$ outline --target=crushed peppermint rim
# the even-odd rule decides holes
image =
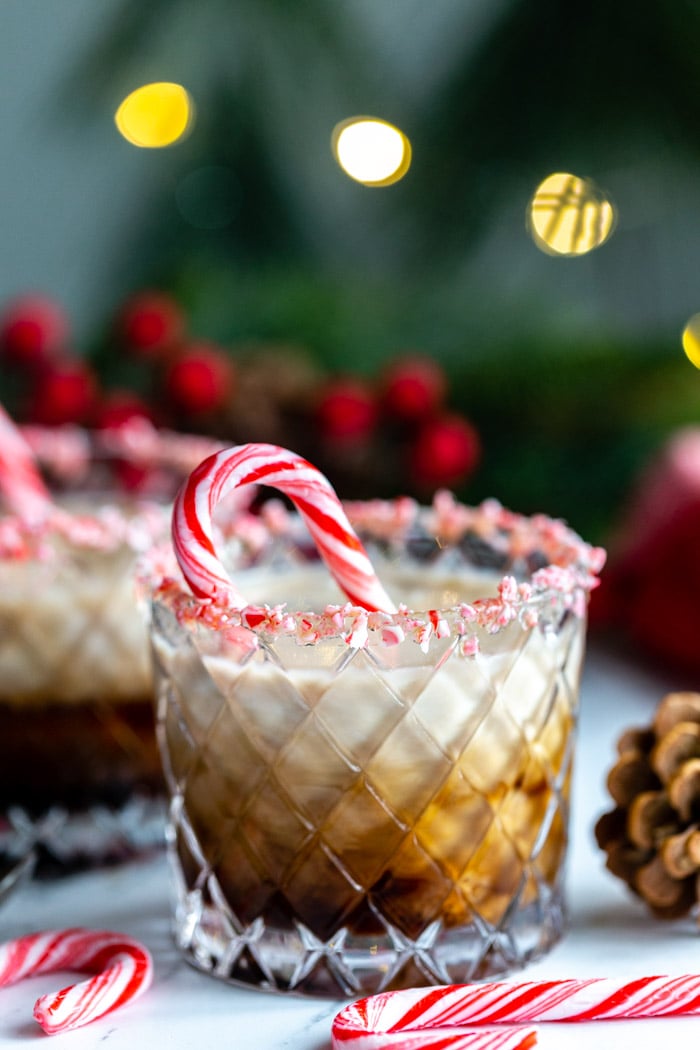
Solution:
[[[147,501],[131,504],[104,503],[93,512],[73,511],[56,506],[39,522],[32,522],[15,515],[0,517],[0,561],[48,561],[56,555],[57,543],[74,548],[106,552],[125,546],[139,554],[146,551],[166,533],[169,517],[168,508]]]
[[[18,429],[40,465],[61,481],[71,483],[80,482],[91,465],[97,461],[121,460],[143,467],[169,468],[183,478],[204,458],[223,447],[222,442],[208,436],[187,434],[155,427],[147,418],[134,417],[117,426],[112,426],[97,430],[88,430],[72,423],[53,427],[28,424],[20,425]]]
[[[165,536],[169,523],[169,502],[157,496],[135,496],[121,489],[114,479],[108,480],[108,489],[93,489],[86,480],[94,464],[128,463],[134,466],[171,472],[178,481],[189,473],[203,457],[222,447],[221,442],[209,437],[158,429],[146,419],[134,418],[119,426],[91,431],[73,424],[58,426],[20,425],[18,430],[39,464],[67,492],[67,499],[57,498],[42,515],[0,511],[0,561],[50,560],[56,554],[56,545],[106,552],[125,546],[140,555]]]
[[[378,644],[391,647],[410,639],[426,652],[433,640],[451,638],[465,657],[479,653],[479,633],[495,634],[515,621],[525,630],[556,621],[567,612],[583,618],[589,592],[596,587],[606,556],[604,549],[588,545],[563,521],[539,514],[528,517],[509,511],[494,499],[473,507],[458,503],[449,492],[438,492],[431,507],[421,507],[410,498],[344,503],[345,512],[363,541],[388,557],[402,555],[415,567],[427,567],[449,549],[462,551],[464,571],[487,567],[498,580],[493,593],[446,609],[412,610],[400,603],[396,612],[369,611],[350,602],[328,605],[320,612],[290,609],[288,604],[251,604],[234,609],[222,597],[196,598],[188,589],[170,548],[155,548],[141,566],[141,580],[155,601],[169,606],[181,624],[196,629],[199,625],[254,645],[283,636],[291,636],[301,645],[313,645],[327,639],[341,639],[352,649]],[[219,530],[218,543],[234,550],[237,563],[246,569],[257,567],[274,546],[299,539],[299,518],[276,500],[264,504],[258,516],[242,511]]]

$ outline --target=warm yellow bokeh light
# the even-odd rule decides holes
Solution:
[[[683,349],[688,359],[696,368],[700,369],[700,312],[690,318],[686,325],[682,335],[682,343]]]
[[[549,254],[561,256],[579,256],[601,246],[608,239],[614,228],[615,216],[615,207],[592,181],[569,173],[554,173],[546,178],[537,188],[528,205],[528,226],[532,237],[538,248]]]
[[[379,187],[393,184],[400,180],[408,171],[411,161],[411,145],[404,133],[389,123],[376,118],[353,117],[337,125],[332,134],[332,147],[336,160],[345,173],[353,179],[367,186]]]
[[[194,116],[193,102],[185,88],[175,83],[159,82],[145,85],[135,90],[122,101],[115,115],[116,126],[125,139],[134,145],[143,148],[163,148],[180,141],[191,127]]]

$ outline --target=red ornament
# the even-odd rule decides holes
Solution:
[[[322,392],[316,408],[316,416],[323,437],[334,442],[346,442],[365,439],[370,436],[376,425],[378,413],[376,397],[370,388],[362,381],[352,378],[334,380],[329,383]]]
[[[409,467],[413,481],[422,489],[433,489],[443,486],[453,486],[464,481],[474,470],[480,458],[480,442],[477,432],[467,420],[457,414],[447,413],[424,422],[416,436],[409,455]]]
[[[69,334],[69,322],[66,314],[58,303],[43,295],[33,294],[17,298],[7,306],[0,319],[0,352],[7,362],[23,368],[34,368],[56,358],[65,345]]]
[[[132,298],[124,307],[118,320],[118,327],[127,347],[137,356],[150,357],[160,357],[184,338],[186,327],[185,317],[179,305],[170,297],[163,293],[155,292],[143,292]]]
[[[607,635],[614,631],[631,640],[640,653],[696,679],[700,671],[700,544],[700,427],[688,427],[675,432],[648,462],[627,495],[622,521],[611,541],[610,564],[591,600],[591,621],[594,628],[604,629]]]
[[[700,503],[688,508],[669,527],[648,567],[640,573],[632,592],[633,598],[626,611],[630,635],[643,650],[669,666],[677,668],[696,678],[700,669],[700,648],[699,644],[700,616],[697,597],[700,585],[700,557],[698,553],[698,530],[700,526]]]
[[[415,422],[434,414],[443,402],[447,385],[446,377],[440,365],[431,358],[420,356],[407,356],[391,362],[385,371],[382,383],[382,404],[388,414],[398,419],[408,422]]]
[[[189,344],[169,367],[164,378],[165,391],[169,402],[176,410],[187,416],[196,416],[219,410],[229,401],[234,387],[235,370],[232,362],[225,352],[214,344],[201,342]]]
[[[49,426],[70,423],[84,424],[90,422],[96,402],[98,385],[94,374],[87,364],[74,358],[45,367],[38,377],[27,413],[30,421]]]

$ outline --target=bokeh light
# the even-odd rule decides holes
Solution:
[[[185,88],[176,83],[158,82],[142,86],[131,93],[122,101],[115,115],[115,123],[122,136],[133,145],[142,148],[162,148],[172,145],[181,140],[191,129],[194,118],[194,108],[192,100]]]
[[[688,359],[696,368],[700,369],[700,313],[695,313],[688,321],[683,331],[682,338],[682,343],[683,349]]]
[[[528,227],[534,242],[540,250],[551,255],[572,257],[583,255],[604,244],[613,231],[616,215],[614,205],[592,180],[578,177],[569,173],[558,172],[550,175],[540,183],[529,203],[527,215]]]
[[[380,119],[367,117],[352,117],[335,126],[332,136],[332,151],[341,169],[351,178],[367,186],[376,187],[388,186],[397,182],[406,174],[410,167],[412,152],[410,143],[406,135],[394,125]]]

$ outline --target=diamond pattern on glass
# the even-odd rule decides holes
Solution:
[[[130,551],[106,552],[66,552],[60,563],[5,562],[2,566],[2,586],[0,590],[0,665],[3,697],[24,697],[29,702],[38,702],[49,696],[54,700],[89,700],[102,696],[115,699],[147,695],[150,687],[147,644],[143,621],[135,608],[133,592],[133,556]]]
[[[196,641],[202,655],[179,646],[161,656],[160,737],[166,760],[179,748],[190,754],[175,787],[173,864],[181,870],[178,924],[190,931],[182,946],[196,964],[223,978],[280,989],[336,995],[372,994],[385,988],[466,981],[512,970],[540,954],[560,936],[564,921],[561,870],[566,847],[571,764],[583,625],[570,617],[540,632],[513,624],[497,635],[485,635],[479,656],[465,661],[451,641],[423,651],[412,643],[379,652],[342,650],[336,639],[306,648],[281,637],[272,647],[224,664],[209,643]],[[205,681],[207,727],[197,733],[197,676]]]

